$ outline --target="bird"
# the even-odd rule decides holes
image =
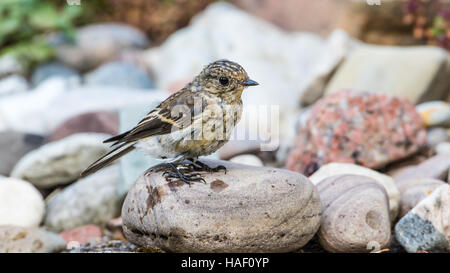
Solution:
[[[220,59],[205,66],[199,74],[183,88],[170,96],[145,116],[134,128],[105,140],[104,143],[111,143],[112,150],[92,164],[81,173],[80,178],[91,174],[112,163],[121,157],[136,149],[162,161],[171,168],[162,174],[168,179],[179,179],[188,184],[195,181],[206,181],[197,173],[183,172],[180,167],[183,163],[189,170],[214,172],[222,170],[226,172],[226,168],[221,165],[213,168],[202,162],[197,158],[213,153],[225,144],[229,139],[234,128],[241,118],[243,107],[241,96],[246,87],[260,85],[250,78],[242,66],[235,62],[225,59]]]

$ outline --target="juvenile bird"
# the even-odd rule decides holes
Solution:
[[[189,184],[193,181],[204,181],[198,173],[184,173],[177,167],[186,160],[190,162],[187,166],[191,170],[216,171],[223,169],[227,170],[222,166],[212,168],[198,160],[199,156],[207,155],[216,151],[229,140],[232,130],[239,121],[242,113],[242,103],[241,96],[245,87],[258,85],[258,83],[250,79],[244,69],[238,64],[229,60],[221,59],[208,65],[189,83],[182,89],[170,96],[141,120],[133,129],[103,141],[107,143],[112,143],[112,150],[94,163],[81,173],[82,177],[91,174],[115,161],[115,160],[137,148],[154,157],[161,159],[170,167],[172,171],[163,173],[168,178],[177,178]]]

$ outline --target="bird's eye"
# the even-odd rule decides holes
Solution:
[[[227,77],[220,77],[219,80],[220,84],[224,86],[228,85],[229,81]]]

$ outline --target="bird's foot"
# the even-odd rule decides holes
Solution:
[[[177,178],[186,183],[191,186],[191,182],[201,181],[206,184],[206,181],[202,178],[200,173],[196,173],[186,174],[182,173],[176,166],[171,163],[167,163],[172,169],[174,171],[165,171],[163,174],[167,181],[170,178]]]
[[[192,164],[189,164],[189,168],[191,168],[195,171],[204,171],[212,173],[213,172],[217,172],[223,170],[225,173],[226,175],[227,170],[225,166],[221,165],[219,165],[213,168],[202,162],[198,160],[194,161],[195,160],[188,160],[192,162]]]

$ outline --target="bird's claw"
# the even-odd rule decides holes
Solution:
[[[221,165],[219,165],[213,168],[202,162],[197,160],[196,162],[192,161],[192,164],[188,164],[187,167],[192,170],[197,171],[202,171],[211,172],[209,173],[217,172],[223,170],[226,175],[227,170],[225,166]]]
[[[185,174],[184,174],[180,172],[176,173],[176,172],[165,171],[163,174],[163,177],[164,175],[166,179],[171,178],[176,178],[181,180],[189,185],[191,185],[191,182],[201,181],[206,184],[206,181],[201,177],[199,173]]]

